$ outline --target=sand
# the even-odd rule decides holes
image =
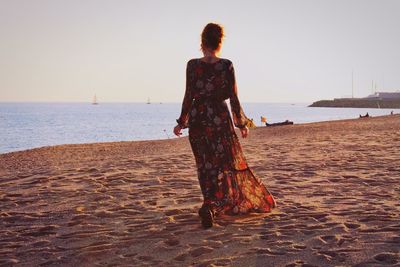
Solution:
[[[158,141],[104,143],[48,147],[0,155],[0,266],[273,266],[359,266],[400,265],[400,115],[381,117],[256,129],[252,130],[248,139],[241,140],[249,164],[275,196],[278,206],[272,213],[267,214],[220,218],[215,227],[205,230],[201,227],[197,212],[202,200],[195,169],[194,160],[187,137]]]

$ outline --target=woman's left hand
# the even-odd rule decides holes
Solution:
[[[181,129],[180,125],[176,125],[173,130],[174,134],[179,137],[181,136],[179,135],[182,135]]]
[[[246,126],[242,128],[240,128],[240,133],[241,131],[242,138],[246,138],[248,136],[249,132],[249,128]]]

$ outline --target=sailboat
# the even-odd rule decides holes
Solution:
[[[98,104],[96,94],[95,94],[93,98],[93,102],[92,103],[93,105],[97,105]]]
[[[148,98],[147,103],[147,104],[151,104],[150,99],[151,98]]]

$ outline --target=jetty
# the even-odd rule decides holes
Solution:
[[[350,108],[375,108],[400,109],[400,91],[398,92],[377,92],[373,94],[363,98],[336,98],[332,100],[320,100],[313,103],[308,107],[327,107]]]

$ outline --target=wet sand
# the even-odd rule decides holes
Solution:
[[[248,163],[275,196],[278,206],[272,213],[267,214],[220,218],[212,229],[202,230],[197,212],[202,200],[193,157],[187,137],[160,141],[124,142],[54,146],[0,155],[0,266],[279,266],[387,266],[400,264],[400,115],[382,117],[254,129],[247,140],[241,139]]]

